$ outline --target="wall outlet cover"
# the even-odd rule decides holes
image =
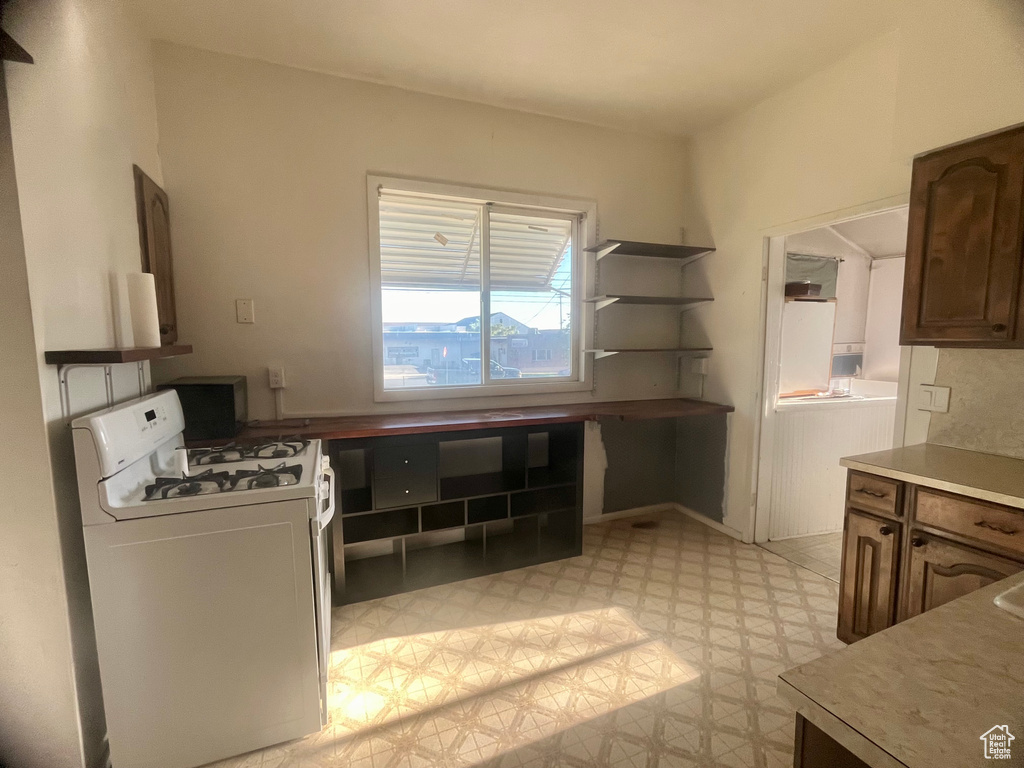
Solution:
[[[272,366],[268,368],[268,384],[271,389],[282,389],[286,387],[285,374],[283,366]]]
[[[254,301],[251,299],[236,299],[236,322],[240,324],[255,324],[254,313]]]

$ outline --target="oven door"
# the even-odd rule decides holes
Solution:
[[[321,718],[321,724],[326,726],[328,719],[327,689],[331,640],[331,575],[329,571],[328,559],[327,526],[334,514],[334,474],[324,458],[323,477],[316,500],[317,516],[310,521],[311,529],[312,559],[317,633]]]

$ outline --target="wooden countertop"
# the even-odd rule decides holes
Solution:
[[[476,410],[391,414],[373,414],[338,417],[266,421],[247,427],[234,438],[234,442],[251,442],[289,436],[330,440],[456,431],[590,421],[605,418],[632,420],[685,417],[734,412],[733,406],[689,399],[621,401]]]

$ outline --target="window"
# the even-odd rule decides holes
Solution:
[[[594,214],[592,203],[376,177],[369,177],[371,267],[374,286],[375,393],[378,400],[389,400],[589,389],[589,368],[581,352],[589,323],[581,304],[586,266],[581,250]]]

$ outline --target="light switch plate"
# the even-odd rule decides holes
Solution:
[[[254,313],[254,301],[251,299],[236,299],[236,322],[242,324],[255,324]]]
[[[950,388],[946,387],[930,385],[920,385],[919,387],[917,408],[920,410],[945,413],[949,411]]]

